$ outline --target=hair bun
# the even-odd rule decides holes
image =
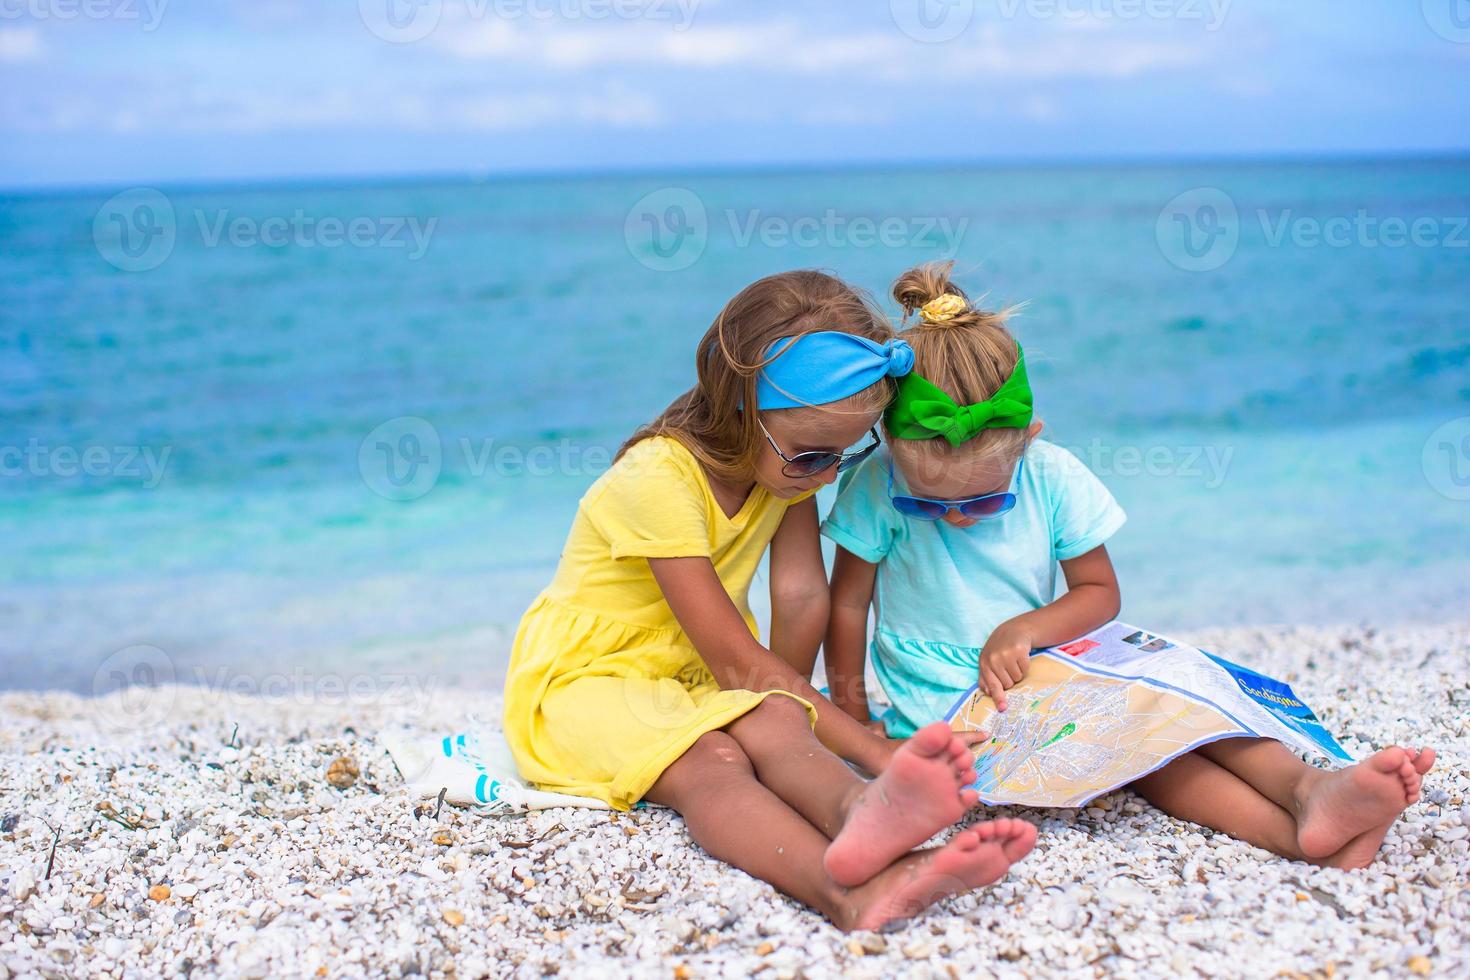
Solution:
[[[951,283],[950,276],[954,261],[923,263],[903,273],[894,283],[892,294],[903,309],[905,318],[917,311],[930,308],[938,313],[940,306],[949,307],[953,305],[953,299],[957,299],[965,305],[959,309],[948,309],[948,315],[936,317],[924,317],[925,322],[943,323],[968,307],[968,298],[961,288]]]
[[[968,301],[955,293],[948,292],[925,303],[919,310],[920,319],[925,323],[936,325],[942,325],[969,311]]]

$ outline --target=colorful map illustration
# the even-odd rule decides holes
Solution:
[[[948,717],[956,730],[989,731],[991,739],[977,749],[977,788],[984,803],[1076,807],[1154,770],[1181,754],[1221,737],[1271,737],[1299,750],[1337,760],[1352,761],[1289,686],[1191,647],[1116,621],[1068,644],[1034,653],[1027,678],[1010,690],[1008,711],[998,713],[991,698],[974,688],[958,701]]]

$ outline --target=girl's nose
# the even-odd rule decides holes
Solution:
[[[966,517],[956,509],[951,509],[944,515],[944,521],[956,527],[965,528],[969,527],[976,523],[974,519]]]
[[[816,475],[820,483],[828,485],[835,483],[839,476],[838,467],[834,464]]]

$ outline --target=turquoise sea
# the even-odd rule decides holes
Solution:
[[[1209,624],[1464,620],[1470,582],[1470,160],[1424,160],[658,175],[304,186],[172,187],[0,196],[0,687],[95,689],[125,650],[141,646],[178,679],[430,675],[446,683],[495,684],[520,612],[549,577],[577,500],[624,436],[692,382],[692,347],[725,299],[754,278],[783,268],[824,267],[884,297],[892,277],[916,261],[955,257],[962,283],[997,303],[1027,302],[1017,322],[1050,438],[1077,451],[1111,487],[1131,516],[1111,547],[1124,580],[1125,617],[1163,632]]]

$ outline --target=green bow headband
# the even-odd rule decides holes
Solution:
[[[914,371],[899,379],[897,396],[885,413],[886,428],[893,437],[919,441],[943,436],[952,446],[958,446],[987,428],[1025,428],[1031,423],[1033,416],[1032,394],[1021,349],[1018,343],[1018,361],[1012,374],[989,399],[972,405],[959,405],[945,392]]]

